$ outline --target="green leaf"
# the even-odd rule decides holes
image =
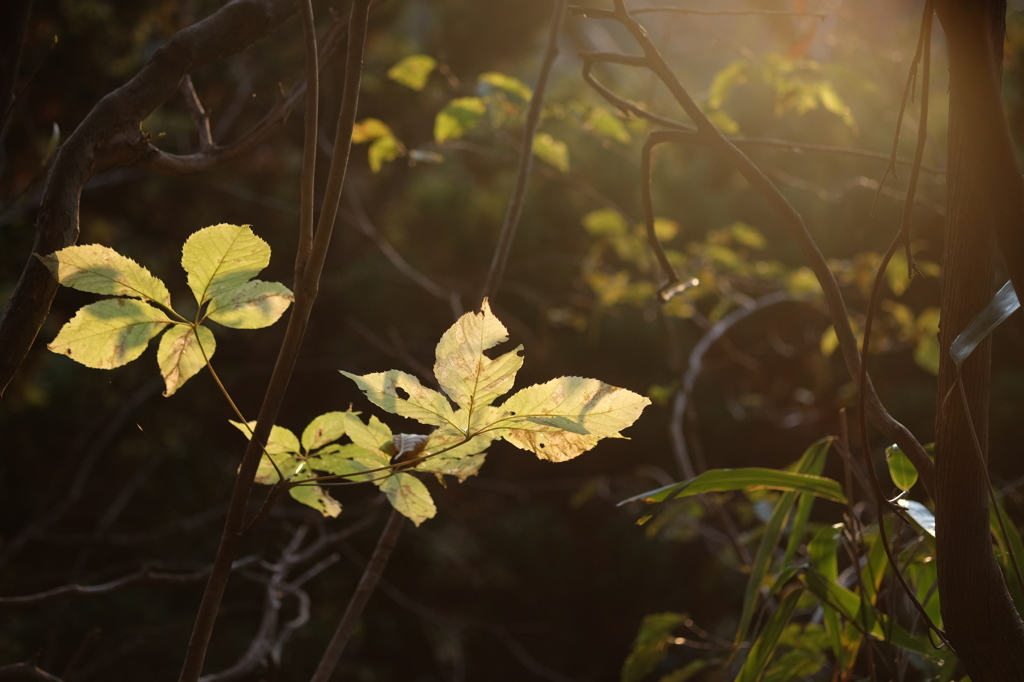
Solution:
[[[913,500],[901,499],[896,503],[906,510],[908,515],[925,533],[933,539],[935,538],[935,519],[934,515],[929,509],[919,502]]]
[[[216,344],[212,331],[201,325],[195,328],[189,325],[177,325],[162,336],[158,349],[157,360],[166,385],[163,394],[166,398],[173,394],[189,379],[202,369],[213,355],[216,349]]]
[[[909,491],[917,481],[918,477],[918,472],[907,456],[898,446],[894,444],[886,448],[885,452],[890,475],[895,485],[903,491]]]
[[[780,636],[792,617],[799,599],[803,592],[802,587],[792,590],[786,594],[764,627],[751,649],[744,664],[736,678],[736,682],[759,682],[768,669],[768,665],[778,645]]]
[[[372,415],[369,422],[365,424],[353,411],[343,413],[345,424],[345,431],[353,443],[374,454],[378,459],[378,466],[387,466],[390,462],[390,455],[388,451],[392,449],[393,434],[389,428]]]
[[[507,92],[527,102],[532,98],[532,90],[517,78],[504,74],[496,72],[488,72],[479,75],[479,82]]]
[[[379,485],[391,504],[397,511],[411,520],[417,526],[436,515],[436,507],[425,485],[413,475],[404,473],[397,473],[381,481]]]
[[[491,312],[488,301],[484,299],[479,313],[467,313],[443,334],[435,350],[434,374],[443,391],[457,404],[466,409],[470,420],[476,410],[488,405],[497,397],[506,393],[512,388],[516,374],[524,361],[521,355],[522,345],[492,360],[485,356],[484,352],[508,340],[507,330]],[[469,423],[456,423],[459,428],[468,429]]]
[[[525,388],[509,398],[500,408],[502,418],[496,425],[502,438],[522,449],[534,452],[539,458],[557,462],[571,459],[594,446],[599,439],[618,436],[620,431],[634,423],[650,400],[631,391],[606,384],[598,380],[575,377],[563,377]]]
[[[343,412],[334,411],[320,415],[312,420],[303,431],[301,438],[301,444],[304,451],[308,453],[339,439],[345,432],[345,417]]]
[[[265,445],[265,452],[272,455],[287,454],[298,454],[301,450],[298,439],[292,431],[284,427],[276,425],[272,427],[268,441]],[[251,438],[252,433],[256,426],[256,420],[250,421],[246,424],[230,420],[228,421],[245,435],[247,439]]]
[[[570,168],[569,155],[568,148],[565,142],[557,140],[547,133],[537,133],[533,140],[532,150],[535,155],[547,163],[553,166],[564,174],[569,172]]]
[[[389,127],[379,119],[375,118],[368,118],[353,125],[352,144],[360,144],[384,137],[393,136],[393,134]]]
[[[486,107],[482,99],[475,97],[455,98],[439,112],[435,118],[434,131],[435,142],[439,143],[460,138],[477,124],[486,111]]]
[[[455,425],[455,414],[447,398],[434,390],[423,386],[416,377],[398,370],[391,370],[360,376],[343,371],[341,373],[354,381],[365,394],[370,401],[389,412],[414,419],[422,423],[436,426]]]
[[[418,54],[405,57],[391,67],[386,73],[389,78],[416,91],[422,90],[429,76],[437,66],[437,60],[427,55]]]
[[[400,156],[404,150],[400,142],[394,136],[385,136],[377,139],[372,142],[368,149],[368,162],[372,171],[377,174],[386,162],[392,161]]]
[[[673,484],[622,500],[620,505],[639,500],[655,502],[709,492],[717,492],[770,489],[786,491],[792,490],[809,493],[818,497],[843,504],[847,501],[839,484],[834,480],[822,477],[770,469],[756,468],[722,469],[707,471],[691,480]]]
[[[267,327],[275,323],[287,309],[294,299],[292,292],[282,284],[275,282],[266,282],[259,280],[253,280],[231,290],[222,290],[211,299],[207,312],[208,318],[230,328],[245,329],[255,329]]]
[[[47,256],[42,256],[38,258],[48,268],[58,283],[77,290],[104,295],[125,296],[150,300],[169,308],[171,307],[170,295],[164,283],[136,262],[105,246],[94,244],[67,247]]]
[[[121,366],[139,357],[148,345],[149,341],[171,323],[165,314],[153,306],[133,299],[118,298],[104,300],[84,306],[77,311],[74,317],[63,326],[55,339],[46,347],[53,352],[63,354],[86,366],[101,369],[110,369]]]
[[[594,107],[583,126],[585,130],[589,130],[601,137],[611,139],[624,144],[629,142],[631,138],[622,119],[604,107]]]
[[[320,512],[324,517],[336,517],[342,512],[342,507],[340,503],[329,495],[321,486],[317,485],[306,484],[289,488],[289,492],[290,496],[301,503],[313,508]]]
[[[587,232],[594,236],[622,237],[628,235],[628,224],[619,211],[607,208],[593,210],[582,217],[582,223]]]
[[[825,526],[819,529],[808,544],[808,556],[812,566],[826,579],[833,582],[838,580],[838,566],[837,555],[839,539],[842,534],[843,524],[836,524],[832,526]],[[845,668],[848,659],[843,642],[843,634],[838,612],[832,606],[823,603],[823,622],[830,646],[841,667]]]
[[[379,453],[370,451],[356,444],[350,443],[343,445],[330,445],[324,448],[308,461],[311,468],[331,474],[344,476],[346,480],[355,481],[371,481],[375,482],[387,476],[389,472],[380,470],[389,464],[385,457],[383,462]]]
[[[675,637],[672,631],[690,621],[686,614],[668,612],[648,615],[644,617],[634,641],[632,650],[624,663],[621,675],[621,682],[640,682],[656,669],[665,657],[668,649]]]
[[[236,289],[253,278],[269,264],[270,248],[265,242],[254,234],[248,225],[217,224],[203,229],[191,235],[185,242],[182,252],[182,264],[188,275],[188,283],[197,301],[200,305],[224,292]]]

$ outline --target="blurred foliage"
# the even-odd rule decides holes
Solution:
[[[629,434],[557,469],[496,445],[486,473],[457,486],[429,485],[439,516],[404,536],[342,664],[343,677],[358,680],[720,680],[738,675],[749,651],[774,652],[761,680],[831,679],[833,669],[866,676],[866,647],[913,679],[957,679],[942,655],[864,643],[858,632],[884,629],[896,597],[883,570],[877,523],[858,505],[859,535],[851,539],[834,528],[841,507],[772,491],[721,492],[667,502],[640,528],[634,522],[651,509],[616,502],[681,478],[666,427],[694,346],[731,311],[782,288],[794,299],[755,313],[728,330],[706,353],[683,424],[696,468],[785,467],[822,436],[841,433],[855,394],[806,264],[769,207],[707,147],[660,146],[654,156],[653,191],[657,233],[674,266],[698,283],[663,306],[653,296],[663,282],[641,226],[639,162],[648,124],[615,110],[582,83],[576,50],[633,51],[627,35],[608,22],[569,17],[533,152],[539,156],[503,286],[492,302],[514,341],[529,346],[533,365],[521,371],[523,385],[559,375],[592,376],[648,394],[655,403]],[[551,3],[538,0],[412,1],[383,3],[372,21],[350,181],[309,333],[280,423],[297,425],[364,400],[336,369],[362,373],[393,366],[426,376],[438,337],[479,295],[514,179],[523,123],[546,35]],[[63,291],[23,369],[0,403],[0,595],[30,594],[72,582],[95,585],[152,565],[164,570],[199,571],[212,559],[242,447],[211,378],[202,372],[168,400],[141,362],[106,373],[85,369],[42,348],[89,296]],[[878,187],[885,159],[800,148],[803,143],[888,153],[920,17],[906,3],[822,1],[811,16],[640,14],[678,75],[718,123],[746,137],[783,141],[744,147],[801,212],[846,293],[854,330],[863,330],[870,283],[900,219],[906,172]],[[135,73],[170,35],[221,6],[211,0],[36,0],[0,164],[0,301],[5,301],[29,255],[46,163],[98,100]],[[111,169],[83,192],[80,243],[100,243],[141,262],[166,282],[178,282],[179,245],[198,227],[219,222],[251,225],[275,250],[265,279],[290,283],[298,210],[303,117],[293,115],[284,128],[242,159],[199,176],[161,177],[136,168]],[[54,600],[31,607],[0,606],[0,665],[30,658],[75,680],[170,679],[177,674],[203,582],[138,585],[105,595]],[[923,441],[932,440],[939,262],[944,201],[945,63],[940,49],[933,65],[930,135],[914,218],[913,253],[922,275],[909,280],[906,260],[890,263],[871,341],[870,369],[882,401]],[[301,527],[314,537],[348,527],[335,564],[304,585],[315,608],[284,650],[278,680],[308,677],[350,596],[385,513],[373,493],[357,486],[331,490],[347,510],[337,521],[297,505],[281,504],[245,552],[273,563]],[[301,73],[301,27],[292,20],[250,50],[191,74],[220,142],[235,139],[251,127]],[[995,337],[991,466],[1010,518],[1020,514],[1019,416],[1023,328],[1012,319]],[[280,325],[253,335],[227,329],[218,338],[218,371],[247,416],[255,414],[283,332]],[[257,629],[264,604],[266,568],[251,567],[233,576],[206,669],[221,670],[236,662]],[[908,578],[935,619],[934,572],[927,532],[892,531]],[[599,76],[615,92],[667,117],[682,116],[648,73],[610,65]],[[1024,120],[1024,19],[1010,13],[1004,85],[1012,125]],[[168,151],[193,151],[198,139],[184,103],[174,98],[144,125]],[[339,59],[326,63],[322,109],[325,137],[340,103]],[[739,656],[729,659],[745,602],[755,625]],[[911,107],[898,151],[909,156],[916,122]],[[825,458],[821,475],[844,481],[842,459]],[[776,0],[735,6],[792,10],[806,3]],[[746,585],[757,555],[764,574],[750,593]],[[317,2],[324,26],[342,5]],[[884,443],[876,442],[877,469],[885,472]]]

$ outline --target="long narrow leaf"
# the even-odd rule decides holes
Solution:
[[[671,499],[711,492],[770,489],[784,491],[804,492],[815,496],[842,504],[847,502],[839,483],[829,478],[764,468],[741,468],[739,469],[720,469],[708,471],[688,481],[676,483],[631,497],[619,503],[620,505],[635,501],[660,502]]]
[[[978,344],[1011,314],[1019,308],[1020,304],[1012,282],[1008,281],[996,294],[992,300],[979,314],[975,316],[962,332],[954,340],[950,346],[950,354],[958,366],[971,354]]]
[[[785,596],[753,645],[749,654],[734,682],[757,682],[761,680],[768,668],[768,664],[777,648],[782,631],[791,619],[803,590],[799,588],[791,591]]]

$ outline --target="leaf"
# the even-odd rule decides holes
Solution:
[[[296,474],[305,464],[303,460],[295,458],[290,452],[272,455],[262,454],[253,482],[264,485],[275,485],[282,476],[287,479]]]
[[[539,458],[551,461],[566,461],[593,447],[600,438],[618,436],[621,430],[634,423],[650,400],[631,391],[606,384],[598,380],[575,377],[563,377],[525,388],[509,398],[501,407],[502,418],[497,424],[501,429],[498,433],[504,439],[520,448],[534,452]]]
[[[590,113],[583,127],[601,137],[611,139],[624,144],[629,142],[631,138],[621,118],[604,107],[595,107]]]
[[[378,458],[379,466],[387,466],[390,462],[390,454],[385,451],[392,447],[393,435],[389,428],[372,415],[368,424],[361,421],[356,413],[346,412],[343,414],[345,422],[345,430],[352,442],[373,453]]]
[[[391,504],[397,511],[411,520],[417,526],[436,515],[436,507],[425,485],[413,475],[404,473],[397,473],[381,481],[379,485]]]
[[[439,143],[460,138],[467,132],[474,127],[486,111],[486,107],[482,99],[475,97],[454,98],[435,116],[434,133],[435,142]]]
[[[547,163],[553,166],[564,174],[569,172],[570,166],[568,148],[565,142],[557,140],[547,133],[537,133],[533,139],[532,150],[535,155]]]
[[[63,354],[86,366],[101,369],[112,369],[123,365],[139,357],[148,345],[149,341],[171,323],[165,314],[153,306],[133,299],[119,298],[103,300],[84,306],[63,326],[55,339],[46,347],[53,352]]]
[[[517,78],[504,74],[496,72],[488,72],[480,75],[478,79],[480,83],[486,84],[514,95],[528,103],[532,97],[532,90]]]
[[[582,217],[582,223],[587,232],[594,236],[622,237],[628,234],[627,222],[617,210],[607,208],[593,210]]]
[[[896,503],[906,510],[911,519],[928,535],[934,539],[935,537],[935,518],[933,514],[929,509],[919,502],[913,500],[901,499]]]
[[[634,641],[632,650],[624,663],[621,675],[621,682],[640,682],[653,672],[666,656],[669,647],[675,638],[673,631],[689,622],[689,618],[686,614],[668,612],[648,615],[644,617]]]
[[[754,490],[769,489],[787,491],[792,490],[809,493],[818,497],[843,504],[847,502],[839,484],[834,480],[822,477],[764,468],[721,469],[708,471],[688,481],[673,484],[628,498],[619,503],[620,506],[629,502],[641,500],[649,502],[657,502],[709,492],[721,492],[741,490]]]
[[[787,593],[765,625],[750,651],[744,664],[736,678],[736,682],[758,682],[762,678],[777,647],[783,630],[790,620],[795,610],[799,599],[803,592],[803,588],[796,588]]]
[[[207,312],[208,318],[230,328],[245,329],[260,329],[274,324],[288,308],[294,299],[292,292],[282,284],[275,282],[266,282],[259,280],[252,280],[236,288],[221,291],[211,299]]]
[[[379,119],[375,118],[368,118],[353,125],[352,140],[353,144],[359,144],[378,139],[382,137],[393,136],[393,134],[389,127]]]
[[[508,340],[507,330],[491,312],[488,301],[484,299],[479,313],[467,313],[443,334],[435,350],[434,374],[443,391],[457,404],[466,409],[470,418],[478,408],[488,405],[497,397],[506,393],[512,388],[516,374],[524,361],[521,355],[522,345],[492,360],[485,356],[484,352]],[[468,428],[469,422],[456,424],[461,428]]]
[[[974,317],[964,330],[953,341],[950,346],[950,354],[958,366],[971,354],[978,344],[1011,314],[1019,308],[1020,304],[1012,282],[1008,281],[1000,289],[993,298],[980,313]]]
[[[890,475],[895,485],[903,491],[909,491],[917,481],[918,477],[918,472],[907,456],[898,446],[894,444],[886,448],[885,452]]]
[[[403,153],[404,148],[398,140],[392,136],[383,136],[373,141],[369,147],[368,152],[368,162],[372,171],[377,174],[382,168],[384,163],[391,161],[399,157]]]
[[[405,57],[391,67],[386,73],[389,78],[416,91],[422,90],[426,83],[429,76],[437,66],[437,60],[427,55],[418,54]]]
[[[442,427],[431,433],[424,448],[423,454],[429,457],[416,466],[415,470],[442,475],[455,476],[461,483],[470,476],[475,475],[483,464],[485,459],[485,451],[494,440],[494,435],[487,433],[476,436],[467,441],[462,433],[455,429]]]
[[[320,512],[325,517],[336,517],[342,512],[342,507],[340,503],[329,495],[320,485],[307,485],[292,486],[289,490],[290,496],[301,503],[313,508]]]
[[[170,296],[164,283],[148,271],[145,267],[107,247],[96,244],[67,247],[39,259],[50,271],[58,283],[71,288],[96,294],[147,299],[171,308]]]
[[[436,426],[455,425],[455,415],[447,398],[433,389],[423,386],[416,377],[398,370],[392,370],[359,376],[343,371],[341,373],[355,382],[371,402],[391,413],[414,419],[422,423]]]
[[[342,476],[349,481],[376,481],[388,476],[388,471],[380,471],[389,464],[386,458],[382,461],[379,453],[373,452],[353,443],[342,445],[331,445],[323,449],[308,461],[311,468],[331,474]]]
[[[158,348],[157,359],[165,384],[163,395],[167,397],[173,394],[189,379],[201,370],[216,351],[216,344],[212,331],[201,325],[195,328],[188,325],[177,325],[162,337]]]
[[[254,277],[269,264],[270,248],[265,242],[254,234],[248,225],[217,224],[203,229],[191,235],[185,242],[182,252],[182,264],[188,275],[188,283],[197,301],[200,305],[224,292],[236,289]]]
[[[265,452],[272,455],[285,454],[298,454],[301,450],[298,439],[292,431],[284,427],[274,425],[271,430],[269,438],[265,446]],[[250,421],[246,424],[230,420],[229,422],[243,433],[247,439],[251,438],[252,433],[256,426],[256,420]]]
[[[308,453],[318,449],[340,438],[345,432],[345,413],[336,411],[320,415],[312,420],[302,432],[301,443],[303,450]]]

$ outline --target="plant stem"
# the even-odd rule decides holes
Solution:
[[[354,0],[350,17],[343,96],[336,129],[334,152],[324,199],[311,253],[301,273],[296,273],[295,300],[288,326],[258,417],[256,427],[245,451],[233,491],[226,521],[209,580],[199,608],[180,677],[180,682],[196,682],[200,676],[215,622],[230,575],[230,567],[242,544],[245,516],[258,465],[263,451],[261,443],[266,442],[281,407],[300,349],[318,287],[332,233],[347,168],[356,113],[370,0]],[[316,78],[314,67],[307,64],[308,78]]]
[[[404,519],[396,510],[392,509],[386,524],[381,533],[376,546],[342,618],[337,627],[310,682],[328,682],[338,663],[357,622],[377,585],[396,544]]]

